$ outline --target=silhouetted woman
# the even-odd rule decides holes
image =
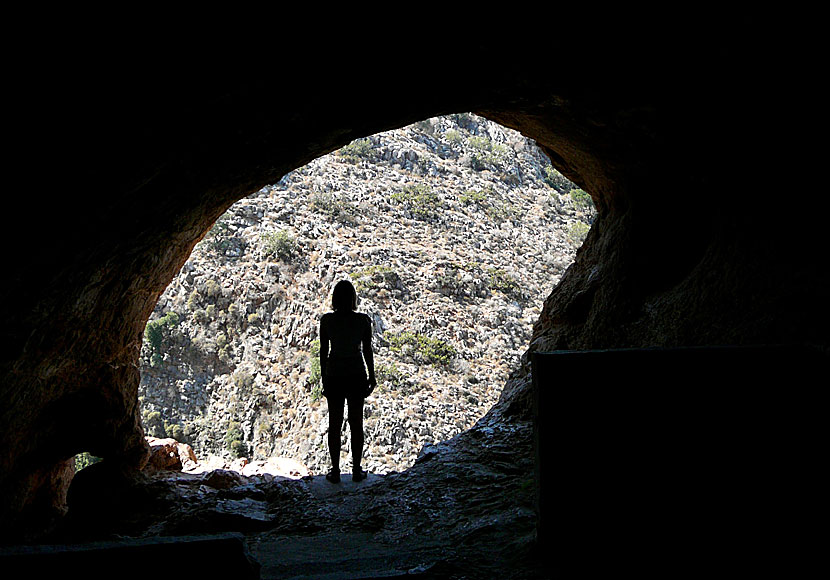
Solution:
[[[344,416],[344,405],[348,401],[348,420],[350,427],[353,468],[353,481],[357,482],[366,478],[367,474],[361,467],[364,438],[363,427],[363,411],[364,399],[372,392],[376,385],[372,346],[372,324],[368,315],[356,312],[357,296],[353,285],[345,279],[335,285],[331,300],[333,312],[325,313],[320,320],[320,365],[324,396],[327,397],[329,412],[328,444],[333,469],[325,478],[334,483],[340,482],[340,453],[341,447],[340,430]]]

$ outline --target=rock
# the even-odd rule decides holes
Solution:
[[[146,439],[150,447],[151,454],[145,469],[152,470],[186,470],[195,467],[198,461],[191,446],[177,441],[171,438],[160,439],[148,436]]]
[[[201,479],[201,483],[214,489],[225,490],[244,484],[246,482],[239,473],[232,470],[218,469],[204,474]]]
[[[303,464],[295,459],[278,457],[273,457],[263,461],[251,462],[243,467],[242,474],[246,476],[269,474],[267,475],[286,477],[295,479],[305,477],[311,475],[311,471]]]

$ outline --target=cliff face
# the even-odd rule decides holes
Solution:
[[[468,110],[533,137],[559,171],[593,196],[599,214],[587,242],[542,308],[530,349],[718,343],[807,342],[826,346],[827,278],[821,211],[806,214],[797,240],[772,238],[767,229],[779,192],[765,180],[770,127],[790,119],[780,100],[787,85],[770,86],[767,60],[759,76],[741,52],[683,41],[648,47],[624,42],[592,55],[586,48],[555,62],[563,68],[550,75],[551,45],[526,35],[522,39],[523,55],[538,55],[545,64],[464,45],[465,74],[437,66],[426,82],[414,83],[391,67],[364,76],[316,61],[286,63],[282,74],[243,74],[238,63],[148,71],[139,78],[127,63],[88,75],[38,68],[39,78],[75,87],[59,94],[43,82],[13,82],[20,106],[17,174],[25,178],[18,197],[5,206],[11,217],[37,214],[43,243],[10,254],[2,293],[3,337],[0,479],[0,519],[11,537],[46,528],[65,509],[67,459],[84,450],[102,457],[114,473],[133,474],[146,463],[148,452],[140,419],[138,366],[145,326],[165,288],[182,268],[194,247],[233,203],[279,181],[282,176],[361,137],[444,114]],[[503,396],[505,404],[527,396],[526,367],[510,380]],[[692,201],[706,193],[719,196],[713,211],[700,211]],[[3,247],[20,248],[19,238],[4,231]],[[440,50],[420,56],[441,59],[448,47]],[[786,263],[786,277],[769,269]],[[785,150],[788,140],[773,141]]]
[[[292,172],[279,181],[232,205],[198,246],[158,302],[143,344],[140,395],[144,428],[157,436],[167,435],[190,442],[203,460],[263,459],[276,456],[298,458],[316,473],[327,469],[327,417],[313,360],[318,319],[328,309],[327,296],[337,279],[351,279],[360,293],[360,309],[374,319],[374,342],[380,387],[366,407],[367,450],[364,465],[376,474],[410,468],[423,446],[446,440],[473,425],[497,401],[503,385],[525,351],[542,302],[570,264],[595,214],[590,198],[555,170],[533,141],[485,119],[465,114],[436,118],[360,140]]]

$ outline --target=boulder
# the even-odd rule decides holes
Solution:
[[[198,461],[191,446],[187,444],[179,442],[172,438],[164,438],[162,439],[148,436],[146,439],[150,447],[151,454],[145,469],[150,471],[163,470],[186,470],[195,467]]]

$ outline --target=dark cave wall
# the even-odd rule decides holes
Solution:
[[[42,531],[63,512],[70,472],[65,459],[86,449],[120,470],[133,473],[147,460],[137,405],[138,357],[144,326],[157,299],[201,237],[230,204],[313,159],[359,137],[440,114],[472,110],[536,139],[561,171],[593,194],[601,214],[574,266],[548,298],[534,334],[532,349],[778,342],[822,339],[814,316],[815,298],[827,292],[826,275],[817,273],[807,247],[795,261],[787,248],[770,243],[760,221],[767,203],[751,179],[757,147],[743,115],[733,106],[745,96],[745,90],[723,84],[715,95],[705,85],[687,83],[682,66],[670,79],[649,60],[633,69],[619,52],[606,71],[587,55],[554,78],[509,62],[459,76],[453,71],[436,72],[427,83],[403,82],[398,73],[363,75],[298,67],[287,91],[282,78],[252,82],[239,72],[144,77],[135,85],[126,66],[121,79],[108,77],[105,92],[97,78],[75,78],[76,95],[51,95],[46,107],[35,101],[48,147],[34,158],[37,182],[61,188],[9,207],[10,215],[27,215],[37,209],[41,246],[32,245],[11,257],[2,296],[4,353],[0,399],[0,513],[7,538]],[[729,65],[718,55],[696,54],[722,83]],[[770,278],[767,265],[789,259],[791,277]],[[704,191],[718,191],[721,198],[715,209],[692,203]]]

